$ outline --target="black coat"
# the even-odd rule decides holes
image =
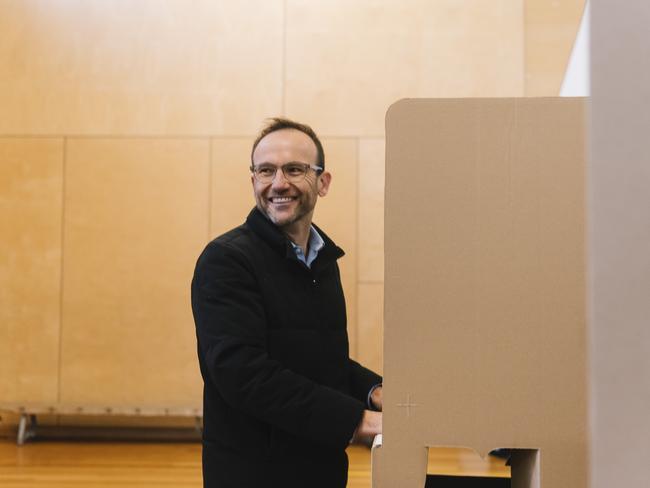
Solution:
[[[203,472],[205,488],[307,487],[340,488],[347,484],[347,459],[345,450],[362,415],[369,388],[381,381],[380,377],[349,358],[345,303],[337,261],[344,253],[318,228],[325,243],[310,269],[297,259],[291,244],[281,231],[255,208],[244,224],[213,240],[199,256],[192,285],[192,305],[197,331],[199,363],[204,382]]]

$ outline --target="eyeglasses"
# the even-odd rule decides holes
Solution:
[[[293,162],[285,164],[278,168],[277,166],[270,164],[261,164],[257,166],[252,165],[250,169],[257,181],[263,184],[272,183],[276,175],[277,170],[281,169],[285,179],[291,183],[298,183],[304,180],[310,169],[315,171],[317,174],[323,171],[323,168],[315,165]]]

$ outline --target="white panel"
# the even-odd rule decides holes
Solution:
[[[589,169],[590,273],[591,363],[592,487],[607,488],[617,486],[646,487],[650,478],[650,309],[650,137],[650,3],[646,0],[601,0],[592,4],[591,30],[592,54],[591,160]]]

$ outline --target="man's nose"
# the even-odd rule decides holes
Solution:
[[[289,183],[281,168],[277,168],[276,172],[272,181],[272,187],[275,188],[285,188],[290,185],[289,184]]]

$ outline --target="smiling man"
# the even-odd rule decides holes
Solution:
[[[250,171],[256,205],[243,224],[210,242],[198,260],[192,285],[192,306],[196,325],[199,361],[204,383],[203,474],[205,488],[311,487],[338,488],[346,487],[348,462],[345,450],[351,439],[381,433],[381,377],[349,358],[345,303],[337,261],[344,253],[312,220],[318,197],[326,197],[333,177],[326,171],[323,147],[311,127],[277,117],[262,131],[253,144]]]

